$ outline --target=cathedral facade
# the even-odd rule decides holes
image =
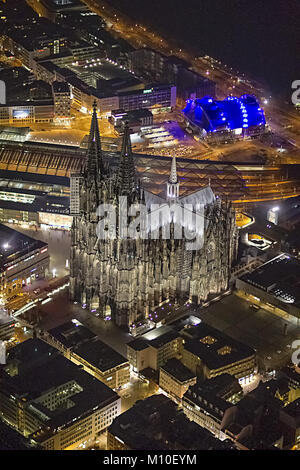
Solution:
[[[79,302],[104,318],[109,317],[119,326],[130,328],[138,322],[146,320],[154,309],[168,302],[178,303],[188,301],[198,305],[205,301],[210,294],[217,294],[227,289],[231,271],[231,266],[236,256],[237,248],[237,232],[234,212],[230,205],[222,203],[214,194],[210,186],[201,189],[189,195],[180,196],[180,187],[176,169],[176,158],[172,160],[170,177],[166,184],[166,197],[162,198],[143,189],[137,177],[132,154],[129,129],[125,127],[118,169],[113,171],[104,163],[98,126],[96,108],[94,108],[88,146],[86,165],[80,178],[79,193],[79,211],[73,218],[71,237],[70,276],[70,291],[72,300]],[[144,206],[146,215],[146,224],[135,231],[139,236],[131,237],[122,235],[125,208],[124,199],[127,207]],[[181,210],[202,218],[203,223],[195,236],[199,242],[190,248],[188,238],[176,236],[185,224],[179,215]],[[115,225],[111,234],[108,229],[106,236],[99,236],[99,208],[104,205],[115,208]],[[161,213],[167,214],[167,218],[156,217],[155,231],[157,236],[153,237],[152,226],[149,222],[153,205],[162,209]],[[133,216],[126,216],[129,223],[133,221]]]

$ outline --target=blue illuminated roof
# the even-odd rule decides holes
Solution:
[[[231,130],[241,128],[245,128],[256,126],[262,126],[266,123],[263,109],[260,106],[256,98],[251,95],[244,95],[239,98],[230,96],[222,101],[217,101],[210,97],[205,97],[200,99],[188,100],[186,106],[183,111],[195,124],[203,128],[208,132],[225,129]]]

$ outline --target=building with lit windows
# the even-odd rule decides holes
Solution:
[[[244,275],[236,280],[236,287],[249,301],[285,318],[292,321],[294,317],[300,319],[300,261],[296,258],[285,253],[283,253],[262,265],[250,273]]]
[[[62,121],[69,120],[71,115],[71,94],[69,85],[65,82],[54,81],[52,84],[52,88],[54,103],[54,115],[56,120]]]
[[[0,399],[0,411],[2,418],[15,428],[19,433],[37,443],[47,450],[79,449],[93,443],[99,434],[106,429],[121,412],[121,399],[115,392],[64,357],[56,350],[40,339],[30,339],[16,346],[9,351],[4,373],[1,378]]]
[[[184,366],[179,360],[174,358],[169,360],[165,364],[160,367],[159,382],[159,387],[166,391],[171,399],[180,404],[183,396],[190,386],[194,385],[196,382],[196,375]]]
[[[54,105],[52,100],[41,102],[29,102],[6,105],[0,105],[0,125],[27,126],[33,123],[49,123],[53,122],[54,116]]]
[[[201,322],[198,326],[190,326],[181,331],[184,341],[182,356],[182,361],[185,366],[200,378],[205,379],[209,379],[226,373],[231,375],[238,379],[241,384],[250,383],[257,368],[256,359],[256,352],[248,346],[228,336],[205,323]]]
[[[8,171],[0,169],[0,222],[17,224],[23,226],[35,226],[43,228],[52,228],[67,229],[71,227],[70,207],[70,186],[69,179],[61,176],[30,173],[27,172],[21,173],[17,171]]]
[[[23,287],[29,285],[37,279],[41,279],[46,277],[49,271],[49,260],[48,245],[42,241],[34,239],[23,234],[4,225],[0,224],[0,238],[1,242],[0,251],[0,295],[4,304],[17,296],[22,294]]]
[[[133,371],[138,373],[147,368],[150,368],[156,371],[170,359],[173,358],[177,358],[181,357],[183,340],[178,333],[172,330],[171,328],[163,326],[155,329],[146,334],[127,343],[127,358]]]
[[[153,114],[160,112],[170,112],[176,105],[176,87],[171,85],[165,84],[167,85],[153,85],[141,90],[125,91],[118,94],[119,100],[119,108],[127,111],[131,111],[145,108],[150,109]]]
[[[235,405],[243,396],[243,391],[237,379],[228,374],[223,374],[217,377],[200,382],[190,387],[184,395],[182,401],[183,411],[190,420],[194,421],[199,425],[207,429],[219,438],[226,438],[225,429],[234,422],[239,410]]]
[[[110,347],[101,341],[90,330],[74,319],[47,332],[43,332],[41,337],[51,345],[55,347],[67,358],[76,364],[82,366],[84,370],[114,390],[120,389],[130,382],[130,368],[127,359]]]
[[[139,401],[130,409],[116,418],[108,429],[107,438],[107,446],[108,450],[169,450],[224,450],[233,449],[233,446],[227,442],[222,442],[214,437],[212,433],[188,419],[181,410],[178,409],[177,405],[164,395],[152,395],[144,401]]]

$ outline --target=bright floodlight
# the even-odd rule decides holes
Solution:
[[[3,244],[3,248],[6,249],[10,248],[9,247],[9,245],[10,244],[7,243]]]
[[[272,211],[275,212],[279,211],[279,207],[277,206],[278,207],[274,207],[273,206]]]

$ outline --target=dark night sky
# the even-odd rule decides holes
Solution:
[[[219,59],[237,69],[246,73],[251,77],[263,80],[273,93],[290,96],[290,87],[291,81],[300,78],[300,0],[148,0],[111,0],[112,4],[119,7],[131,16],[148,25],[152,24],[166,36],[179,38],[183,40],[189,48],[193,48],[198,54],[207,54]]]

